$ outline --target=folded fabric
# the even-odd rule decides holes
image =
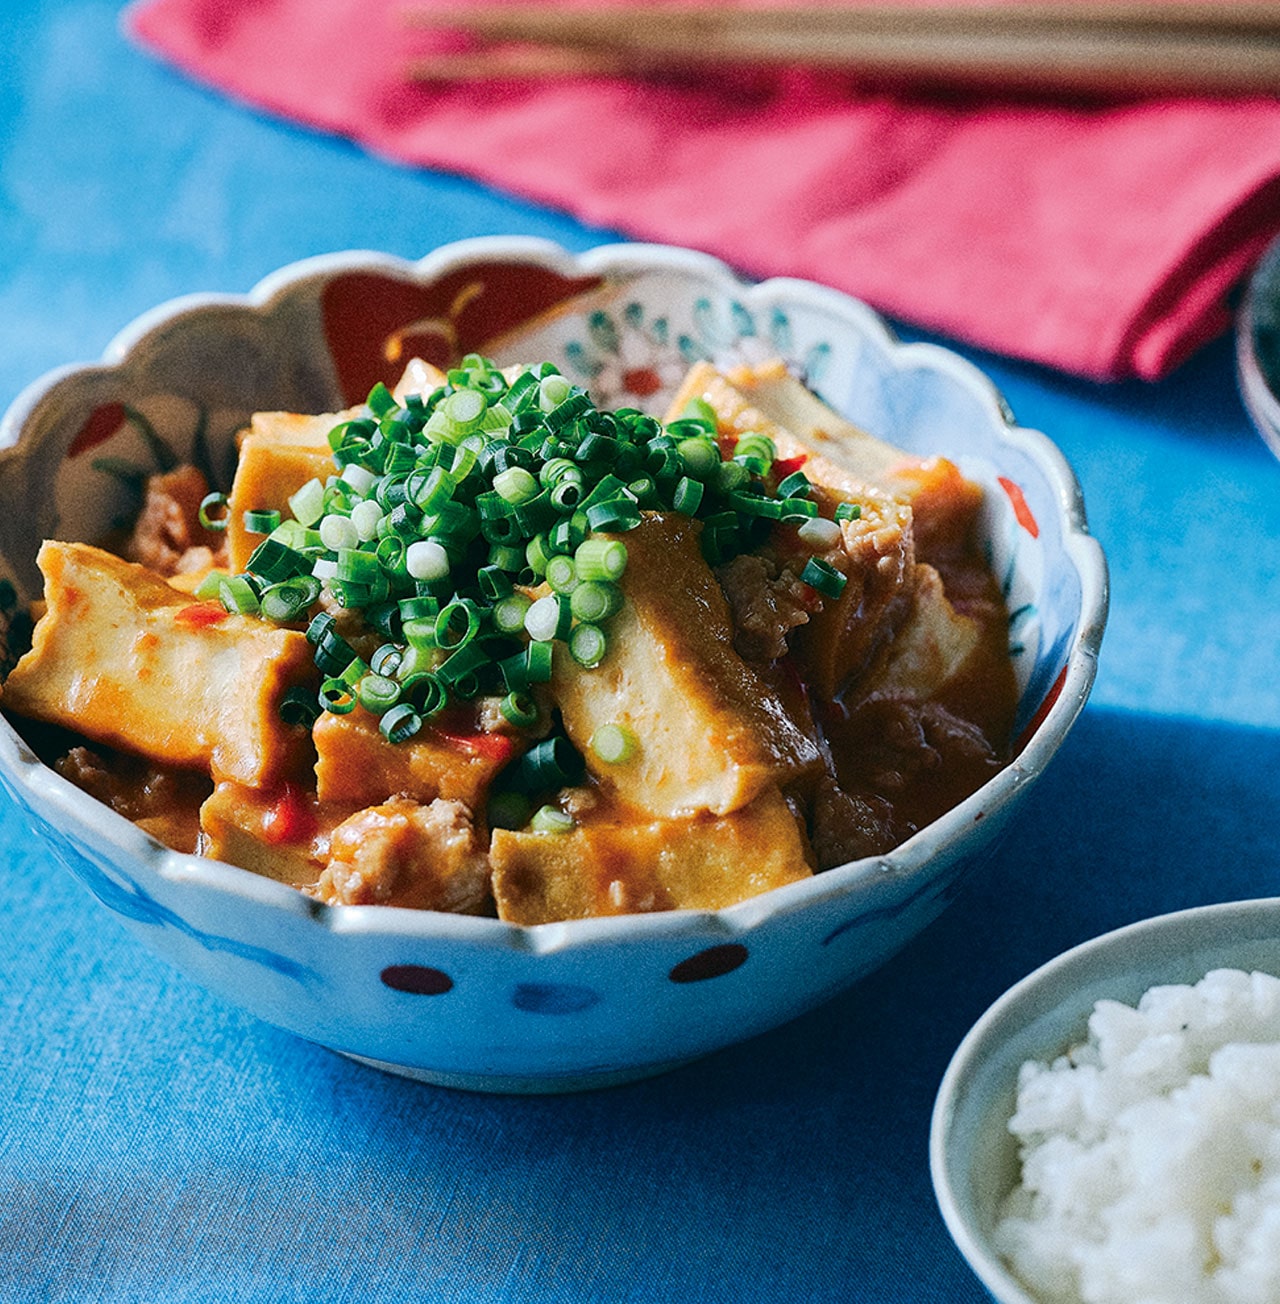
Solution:
[[[189,74],[254,106],[352,139],[387,158],[462,173],[634,237],[693,246],[718,255],[750,276],[790,275],[814,279],[858,296],[891,316],[987,349],[1094,378],[1160,377],[1230,323],[1229,293],[1280,226],[1280,99],[1156,99],[1106,104],[884,92],[842,75],[796,72],[634,80],[608,77],[427,87],[405,77],[410,58],[432,50],[432,35],[407,27],[402,0],[145,0],[127,12],[127,28],[139,41]]]

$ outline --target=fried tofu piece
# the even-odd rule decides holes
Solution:
[[[863,694],[877,693],[921,701],[937,698],[947,686],[963,676],[982,650],[982,631],[977,621],[956,611],[946,596],[940,576],[933,567],[920,565],[911,612],[899,631],[883,664],[858,687]]]
[[[65,726],[91,739],[138,754],[160,765],[202,769],[213,777],[262,788],[306,766],[311,751],[307,731],[288,727],[279,719],[278,704],[288,686],[315,678],[311,649],[303,633],[280,629],[254,617],[228,614],[216,603],[197,603],[147,569],[89,545],[45,542],[37,559],[45,577],[45,613],[35,627],[32,647],[4,682],[2,702],[17,714]]]
[[[336,808],[319,803],[314,792],[291,783],[272,790],[253,789],[234,782],[221,782],[200,806],[200,854],[296,887],[315,885],[323,869],[332,830],[353,812],[347,807]]]
[[[478,809],[498,772],[522,747],[512,735],[503,733],[454,735],[429,725],[412,738],[400,743],[389,742],[380,731],[378,717],[359,706],[343,716],[324,711],[312,728],[317,755],[316,778],[320,801],[365,807],[401,794],[423,803],[439,798],[458,800]]]
[[[420,358],[414,358],[410,360],[395,387],[392,394],[402,404],[408,395],[415,394],[424,397],[447,383],[448,378],[445,372]]]
[[[913,508],[917,551],[921,559],[927,561],[963,546],[973,528],[983,495],[982,487],[967,479],[950,459],[937,456],[922,459],[872,435],[842,417],[790,373],[779,359],[754,368],[735,368],[724,377],[744,403],[789,435],[811,454],[817,454],[866,483],[887,491]],[[789,445],[785,456],[795,456]]]
[[[806,842],[795,815],[775,786],[767,787],[749,804],[728,814],[645,821],[584,823],[564,834],[495,829],[490,850],[494,893],[501,919],[522,924],[671,909],[717,909],[811,875]]]
[[[769,785],[786,786],[822,768],[820,752],[791,719],[777,696],[735,650],[728,604],[699,548],[700,524],[682,515],[650,513],[625,536],[629,559],[621,584],[626,601],[608,625],[608,651],[598,668],[582,669],[557,645],[551,690],[569,737],[584,755],[598,780],[628,804],[655,817],[672,819],[706,811],[722,815],[747,805]],[[590,738],[606,722],[627,726],[639,742],[638,752],[623,765],[605,766],[591,752]]]
[[[330,838],[326,866],[311,895],[331,904],[386,905],[460,913],[479,913],[490,907],[489,859],[466,806],[457,801],[435,800],[425,806],[402,798],[356,812],[334,830]]]
[[[241,438],[238,464],[228,502],[227,534],[228,564],[233,571],[242,571],[263,536],[245,529],[244,512],[278,510],[284,518],[289,515],[288,499],[311,479],[324,480],[338,472],[327,437],[334,426],[357,415],[357,408],[349,411],[310,417],[281,411],[256,413]]]

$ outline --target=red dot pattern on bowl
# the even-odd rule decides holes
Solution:
[[[451,990],[454,984],[450,976],[439,969],[411,964],[391,965],[383,969],[380,975],[383,984],[395,990],[416,995],[441,995]]]
[[[748,958],[748,948],[738,943],[727,943],[708,948],[676,964],[670,971],[668,976],[673,983],[688,983],[702,981],[725,975],[741,966]]]

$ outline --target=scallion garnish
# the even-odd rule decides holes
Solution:
[[[847,584],[847,576],[819,558],[809,557],[799,577],[802,583],[808,584],[823,596],[834,599],[840,596]]]
[[[638,747],[638,742],[633,732],[623,724],[607,723],[598,728],[592,736],[589,746],[599,759],[607,764],[624,764],[633,757]]]
[[[770,488],[778,453],[771,439],[756,430],[739,435],[726,461],[716,411],[704,397],[691,400],[679,419],[664,425],[634,409],[600,412],[584,390],[547,362],[519,369],[508,378],[489,358],[469,353],[447,375],[447,383],[432,394],[398,397],[384,384],[374,385],[363,414],[335,426],[329,436],[334,473],[308,481],[289,498],[285,520],[273,510],[245,513],[246,529],[265,535],[241,576],[212,576],[199,591],[234,611],[257,612],[283,624],[305,621],[324,686],[306,710],[350,711],[357,705],[380,716],[385,737],[402,740],[450,703],[484,694],[500,696],[506,721],[522,729],[537,723],[531,690],[551,679],[557,641],[581,667],[596,667],[606,656],[609,622],[622,605],[627,549],[622,537],[650,511],[679,513],[700,520],[703,555],[715,566],[763,543],[777,521],[791,526],[815,553],[838,544],[838,523],[859,517],[858,504],[841,504],[833,521],[821,517],[806,475],[793,470]],[[371,629],[382,642],[367,665],[338,631],[331,611],[314,612],[320,601],[333,611],[344,607],[343,630]],[[838,596],[845,577],[816,556],[801,577],[826,597]],[[201,521],[213,530],[226,528],[226,497],[213,493],[201,505]]]
[[[225,531],[228,523],[227,508],[227,495],[217,492],[206,494],[199,505],[197,514],[199,522],[204,529],[216,532]]]
[[[564,834],[572,831],[576,824],[572,816],[554,806],[548,804],[542,806],[535,812],[530,821],[530,828],[534,833],[553,834]]]

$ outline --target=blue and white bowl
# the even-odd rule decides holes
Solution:
[[[719,911],[683,911],[522,927],[485,919],[381,907],[327,906],[241,869],[169,850],[41,764],[8,724],[0,721],[0,778],[55,854],[142,941],[206,987],[274,1024],[381,1067],[439,1084],[498,1091],[566,1091],[643,1077],[767,1030],[811,1008],[883,963],[938,915],[1062,742],[1091,690],[1107,605],[1105,560],[1086,526],[1080,490],[1065,460],[1043,434],[1016,426],[995,388],[970,363],[935,345],[900,345],[869,308],[828,288],[787,278],[747,285],[712,258],[662,246],[610,245],[576,257],[540,240],[493,238],[446,245],[418,263],[363,251],[315,258],[282,269],[245,296],[194,296],[160,306],[123,330],[97,365],[61,368],[23,391],[0,423],[0,665],[11,662],[26,603],[41,591],[35,556],[42,538],[100,540],[131,508],[139,476],[172,459],[229,463],[236,433],[254,410],[332,411],[362,400],[376,380],[393,381],[411,355],[442,362],[474,349],[507,361],[552,358],[569,377],[589,384],[600,404],[662,408],[690,361],[782,357],[848,419],[907,450],[945,454],[988,490],[981,529],[1010,609],[1010,647],[1019,690],[1017,757],[977,793],[889,854],[851,863]]]

